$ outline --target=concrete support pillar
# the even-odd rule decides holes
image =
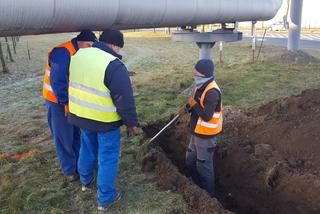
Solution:
[[[289,28],[288,43],[287,47],[289,51],[298,51],[300,48],[300,40],[301,28],[302,10],[303,4],[303,0],[291,0],[290,18],[289,23]]]
[[[198,46],[200,50],[199,53],[199,59],[211,59],[212,61],[213,57],[212,54],[213,50],[212,50],[216,42],[222,41],[225,42],[234,42],[242,40],[242,33],[237,31],[225,29],[219,29],[212,32],[200,32],[202,33],[195,31],[186,31],[186,30],[181,32],[173,33],[172,38],[173,41],[178,42],[195,42]]]
[[[199,59],[211,59],[211,60],[213,59],[212,54],[212,49],[215,43],[197,43],[197,44],[200,49],[199,55]]]

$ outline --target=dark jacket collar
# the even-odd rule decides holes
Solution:
[[[122,55],[117,54],[116,52],[105,44],[106,43],[100,42],[95,42],[92,47],[98,48],[118,58],[121,60],[122,59]]]
[[[76,51],[80,50],[79,49],[77,42],[77,39],[75,38],[74,37],[71,41],[73,45],[74,46]]]

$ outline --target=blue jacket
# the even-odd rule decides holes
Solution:
[[[110,63],[106,69],[104,80],[104,84],[110,91],[111,96],[114,103],[117,109],[118,114],[121,116],[121,121],[109,123],[100,122],[79,117],[73,114],[69,114],[69,122],[72,124],[84,129],[95,132],[105,132],[119,128],[123,124],[129,127],[135,126],[138,124],[138,120],[131,82],[129,76],[128,71],[124,64],[119,60],[123,57],[117,54],[110,48],[102,42],[95,42],[92,47],[98,48],[119,58]]]
[[[70,61],[71,57],[69,51],[65,48],[55,48],[51,53],[49,63],[51,67],[50,79],[50,83],[54,93],[57,98],[59,104],[63,104],[64,105],[68,103],[68,91],[69,73],[69,69]],[[71,40],[76,50],[77,51],[78,51],[78,47],[76,38],[75,38]],[[50,104],[50,101],[46,103]]]

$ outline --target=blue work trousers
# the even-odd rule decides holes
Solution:
[[[104,206],[110,204],[115,198],[117,193],[115,185],[118,169],[118,164],[120,156],[120,129],[118,129],[106,132],[92,132],[81,128],[81,144],[80,155],[79,159],[78,164],[79,173],[82,184],[86,185],[92,182],[94,175],[95,169],[98,168],[97,185],[98,190],[97,192],[97,196],[99,204]]]
[[[212,198],[215,195],[214,180],[214,167],[213,158],[216,145],[216,137],[206,139],[198,137],[199,136],[192,135],[190,141],[188,149],[186,155],[186,164],[188,173],[192,178],[195,183],[203,189],[205,189]]]
[[[60,166],[63,172],[63,174],[67,176],[72,174],[77,173],[77,162],[79,157],[80,143],[80,129],[77,127],[69,124],[65,115],[64,106],[59,104],[52,103],[47,101],[46,103],[48,111],[47,115],[48,119],[48,123],[56,148],[56,153],[60,163]]]

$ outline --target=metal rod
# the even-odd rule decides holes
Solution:
[[[177,115],[163,128],[149,141],[151,143],[160,135],[173,123],[181,116],[179,114]]]
[[[260,45],[258,54],[257,59],[258,61],[261,51],[264,41],[266,35],[267,29],[265,29],[263,37]]]

